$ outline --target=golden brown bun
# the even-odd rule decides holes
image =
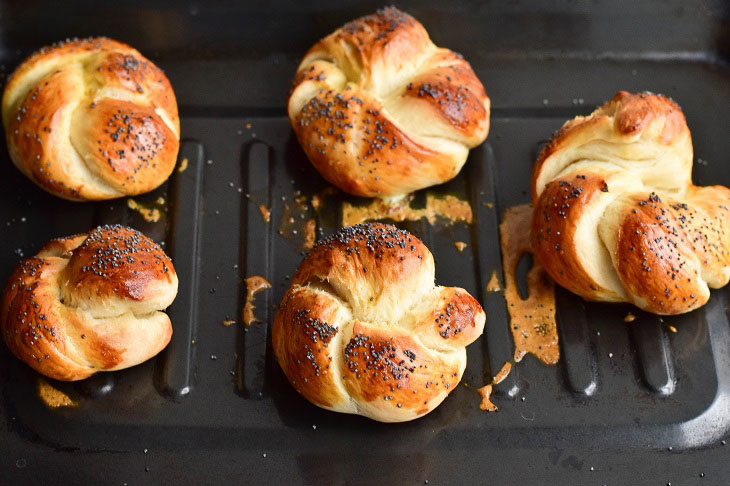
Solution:
[[[325,179],[349,194],[368,197],[393,197],[450,180],[458,174],[467,158],[469,149],[483,142],[488,133],[490,101],[482,85],[467,62],[457,53],[434,46],[423,26],[410,15],[390,7],[349,23],[315,44],[304,57],[297,71],[288,103],[289,117],[299,142],[312,163]]]
[[[123,226],[102,226],[86,234],[51,241],[34,257],[23,260],[11,276],[3,292],[0,310],[0,324],[5,341],[12,352],[41,374],[58,380],[71,381],[83,379],[96,372],[123,369],[143,362],[160,352],[169,342],[172,332],[170,320],[162,310],[171,304],[177,293],[178,281],[172,263],[159,246],[137,231]]]
[[[14,164],[27,176],[45,190],[62,198],[79,201],[108,199],[148,192],[162,184],[174,169],[179,146],[179,120],[175,96],[169,81],[161,70],[128,45],[107,38],[90,38],[59,43],[40,50],[24,61],[9,78],[2,98],[2,113],[9,153]]]
[[[334,411],[363,415],[382,422],[400,422],[420,417],[437,407],[460,380],[466,365],[466,347],[483,333],[485,315],[479,303],[463,289],[434,286],[434,262],[431,253],[418,238],[393,226],[373,223],[347,227],[319,243],[300,265],[275,317],[272,340],[275,353],[284,372],[295,389],[315,405]]]
[[[704,305],[709,297],[709,289],[725,286],[730,278],[730,235],[728,231],[730,199],[730,190],[722,186],[696,187],[691,180],[693,151],[690,133],[680,107],[670,99],[649,93],[634,94],[619,92],[614,98],[587,117],[579,117],[566,123],[542,151],[534,168],[532,189],[534,208],[532,227],[532,241],[535,254],[546,270],[560,285],[590,300],[632,303],[645,310],[659,314],[680,314]]]

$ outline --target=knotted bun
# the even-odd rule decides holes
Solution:
[[[175,96],[169,81],[161,70],[128,45],[107,38],[92,38],[62,42],[40,50],[24,61],[9,78],[2,99],[2,115],[11,159],[24,174],[48,192],[69,200],[100,200],[147,192],[161,185],[169,176],[174,168],[179,146],[179,120]]]
[[[334,411],[363,415],[382,422],[406,421],[422,416],[437,407],[460,380],[466,365],[466,347],[483,333],[485,315],[479,303],[463,289],[434,286],[434,263],[432,255],[419,239],[388,224],[364,224],[346,228],[319,243],[304,260],[296,273],[275,317],[272,340],[275,353],[284,372],[295,389],[315,405]]]
[[[722,186],[697,187],[692,184],[691,176],[693,152],[691,135],[680,107],[670,99],[649,93],[634,94],[619,92],[614,98],[587,117],[579,117],[566,123],[542,151],[534,168],[532,189],[534,208],[532,227],[533,250],[545,269],[560,285],[590,300],[632,303],[645,310],[660,314],[677,314],[690,311],[705,304],[709,297],[709,287],[718,288],[727,284],[730,277],[730,243],[729,224],[730,190]]]
[[[161,351],[169,342],[172,332],[170,320],[162,310],[171,304],[177,293],[178,280],[171,261],[159,246],[137,231],[123,226],[103,226],[85,234],[51,241],[34,257],[23,260],[8,280],[0,302],[0,325],[4,339],[12,352],[41,374],[60,380],[71,381],[83,379],[98,371],[116,370],[130,367],[147,360]]]
[[[315,44],[304,57],[296,73],[288,103],[289,117],[300,144],[314,166],[326,179],[346,192],[359,196],[393,197],[450,180],[461,170],[470,149],[483,142],[488,133],[490,103],[484,88],[466,61],[458,54],[433,44],[423,26],[409,15],[391,7],[349,23]]]

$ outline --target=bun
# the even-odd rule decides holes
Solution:
[[[677,314],[687,312],[704,305],[710,296],[709,287],[718,288],[727,284],[730,277],[730,234],[728,230],[730,190],[721,186],[697,187],[692,184],[691,176],[693,152],[691,136],[680,107],[670,99],[649,93],[634,94],[619,92],[614,98],[587,117],[578,117],[566,123],[542,151],[534,168],[532,190],[534,206],[532,226],[532,241],[535,254],[547,272],[563,287],[590,300],[632,303],[645,310],[659,314]]]
[[[328,410],[363,415],[382,422],[400,422],[420,417],[437,407],[459,382],[466,365],[466,347],[483,333],[485,315],[479,303],[463,289],[434,286],[434,258],[421,241],[407,232],[385,224],[364,224],[345,228],[319,243],[304,260],[297,271],[275,317],[272,340],[275,353],[284,372],[295,389],[312,403]]]
[[[23,260],[11,276],[3,292],[0,309],[0,324],[5,341],[13,354],[43,375],[59,380],[72,381],[83,379],[96,372],[124,369],[145,361],[160,352],[169,342],[172,332],[170,320],[162,310],[171,304],[177,293],[178,281],[172,263],[159,246],[137,231],[123,226],[102,226],[89,233],[51,241],[34,257]]]
[[[179,146],[179,120],[175,96],[169,81],[161,70],[128,45],[107,38],[91,38],[63,42],[40,50],[24,61],[9,78],[2,99],[2,114],[10,156],[15,165],[36,184],[50,193],[69,200],[102,200],[148,192],[162,184],[170,175],[175,165]]]
[[[288,103],[288,114],[298,140],[311,162],[324,178],[344,191],[357,196],[385,198],[401,195],[450,180],[458,174],[466,160],[469,149],[483,143],[488,133],[490,103],[484,88],[466,61],[458,54],[433,44],[423,26],[409,15],[391,7],[349,23],[315,44],[304,57],[295,76]]]

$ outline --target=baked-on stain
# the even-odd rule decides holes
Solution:
[[[486,287],[487,292],[498,292],[502,290],[500,284],[498,276],[496,270],[493,270],[489,281]]]
[[[264,289],[271,288],[271,284],[265,278],[258,276],[253,276],[245,279],[247,288],[246,299],[243,311],[243,321],[246,326],[249,326],[253,323],[258,321],[254,314],[255,307],[253,301],[256,293]]]
[[[491,383],[478,389],[478,392],[482,400],[480,404],[480,409],[486,411],[493,412],[497,412],[498,408],[490,399],[493,387]]]
[[[127,201],[127,206],[131,209],[138,212],[142,216],[145,221],[153,223],[158,222],[160,218],[161,214],[160,210],[156,208],[149,208],[142,205],[130,197]]]
[[[45,405],[51,408],[70,407],[74,407],[78,405],[78,403],[71,399],[68,395],[54,387],[43,378],[38,376],[37,381],[37,389],[38,395]]]
[[[262,204],[260,204],[258,208],[262,218],[266,223],[270,223],[271,215],[269,208]]]
[[[375,198],[368,204],[364,206],[354,206],[347,202],[343,202],[342,215],[342,226],[346,227],[369,221],[376,221],[386,219],[390,219],[397,222],[407,221],[417,221],[425,217],[432,226],[439,217],[450,223],[462,221],[471,224],[472,220],[472,209],[469,203],[450,195],[440,198],[427,193],[426,200],[426,207],[415,209],[409,205],[414,196],[410,195],[394,203],[389,203],[383,200]]]
[[[459,252],[463,252],[463,250],[467,247],[467,243],[459,241],[457,241],[453,243],[455,244],[454,245]]]
[[[183,158],[180,163],[178,168],[178,172],[182,173],[183,172],[188,168],[188,164],[189,164],[188,158]]]
[[[313,248],[316,241],[316,222],[313,218],[306,221],[304,228],[304,242],[303,246],[306,250]]]
[[[291,242],[297,247],[305,249],[305,225],[307,220],[311,218],[311,210],[309,202],[309,196],[305,195],[299,195],[292,199],[287,198],[283,209],[278,231],[279,235],[285,238]]]
[[[501,243],[505,289],[504,293],[510,317],[510,327],[515,345],[514,361],[519,363],[527,353],[531,353],[544,363],[551,365],[558,362],[560,355],[555,314],[555,296],[553,283],[535,258],[527,277],[528,295],[527,299],[521,299],[515,279],[517,267],[522,255],[532,251],[529,232],[532,218],[532,205],[521,205],[506,209],[500,228]]]
[[[496,385],[504,381],[509,374],[512,368],[512,362],[506,362],[499,371],[493,378],[492,385]]]
[[[512,362],[506,362],[502,367],[499,372],[495,375],[490,383],[482,387],[477,390],[481,398],[480,409],[485,411],[496,412],[498,408],[490,399],[493,389],[493,385],[496,385],[504,381],[509,374],[512,368]]]

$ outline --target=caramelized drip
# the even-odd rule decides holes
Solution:
[[[439,217],[450,223],[461,221],[471,224],[472,220],[472,210],[470,204],[451,195],[440,199],[428,193],[425,208],[414,209],[409,206],[413,198],[412,195],[404,198],[395,203],[391,203],[378,199],[372,199],[370,203],[364,206],[354,206],[347,202],[343,202],[342,215],[342,225],[345,227],[369,221],[375,221],[385,219],[390,219],[397,222],[406,221],[415,221],[426,218],[430,224],[434,224]]]
[[[505,287],[505,296],[510,316],[510,325],[515,345],[514,361],[519,363],[527,353],[531,353],[544,363],[551,365],[558,361],[560,355],[555,317],[555,305],[554,284],[536,260],[527,275],[528,293],[527,299],[522,299],[519,295],[515,279],[516,269],[522,255],[532,251],[530,242],[529,231],[531,225],[532,209],[531,205],[522,205],[507,209],[500,227]]]
[[[512,362],[506,362],[499,371],[493,378],[492,384],[495,385],[501,383],[509,374],[512,368]]]
[[[480,409],[486,411],[493,412],[497,412],[498,408],[490,399],[493,387],[491,383],[478,389],[479,394],[481,397]]]
[[[493,390],[493,386],[502,382],[509,374],[512,368],[512,363],[506,362],[497,374],[493,377],[492,382],[478,389],[477,390],[481,398],[480,409],[485,411],[496,412],[498,408],[490,399]]]
[[[249,326],[253,323],[258,321],[254,314],[255,307],[253,301],[255,296],[260,290],[271,288],[271,284],[264,278],[259,276],[254,276],[246,278],[247,293],[243,313],[243,321],[246,326]]]

